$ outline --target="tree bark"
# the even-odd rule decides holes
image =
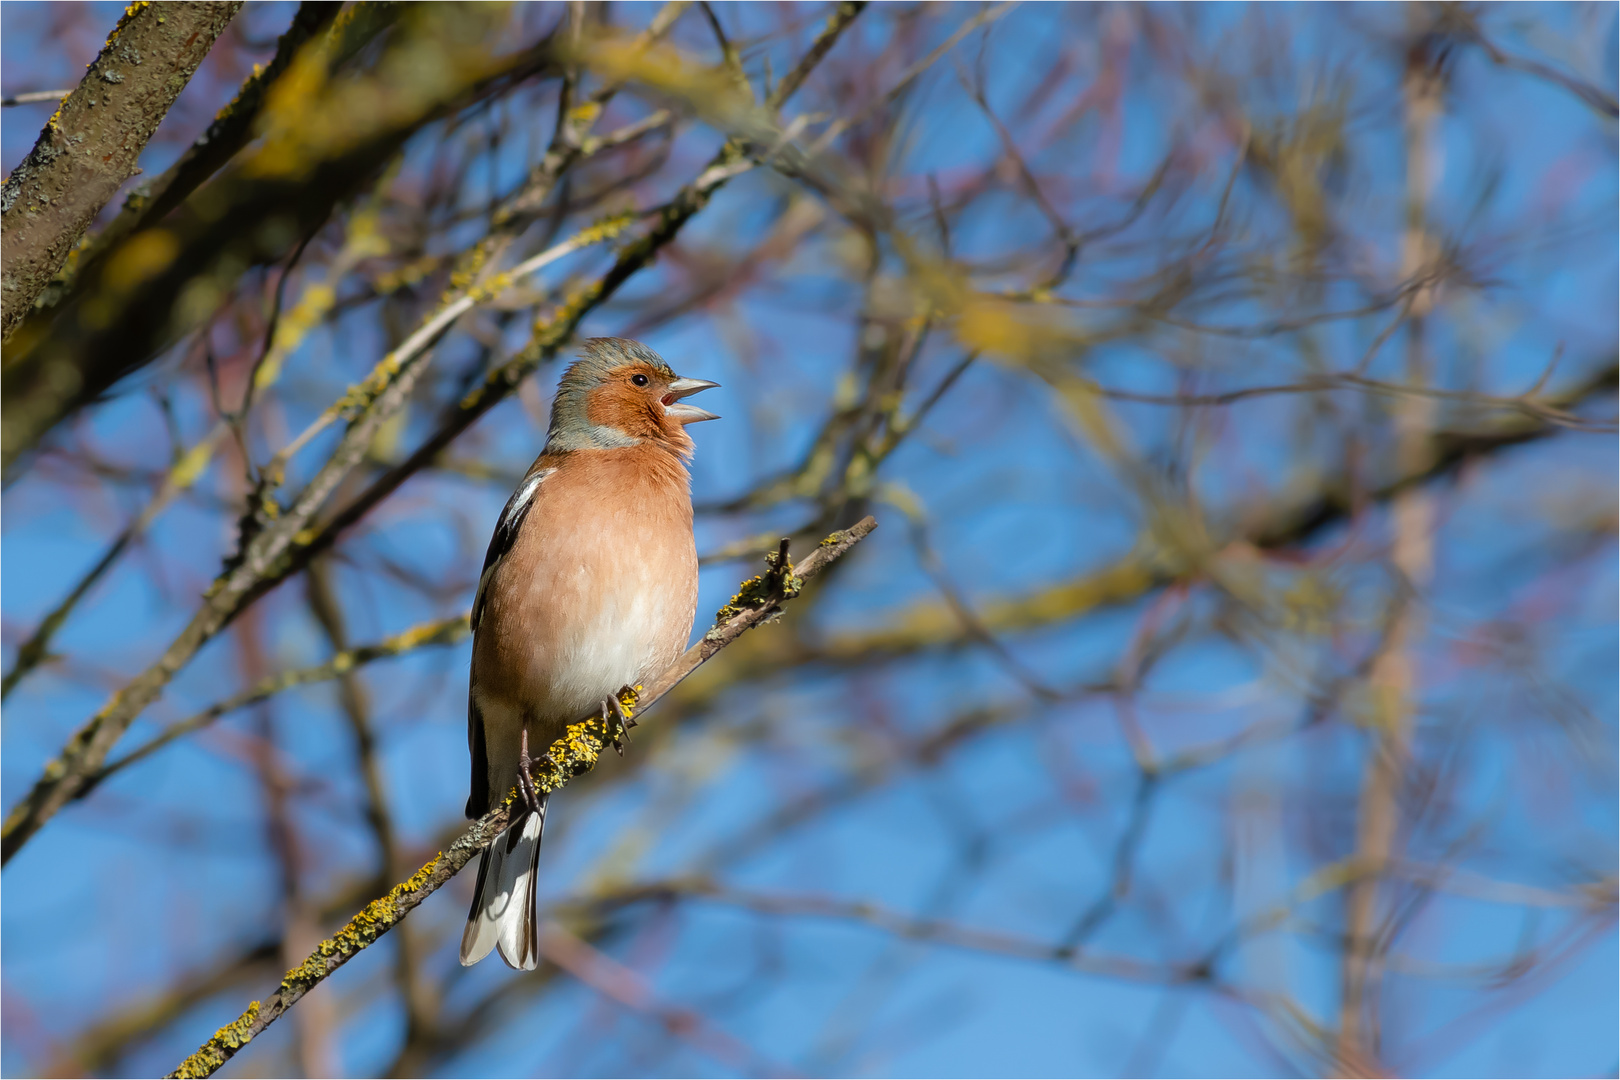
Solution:
[[[136,174],[139,154],[222,31],[242,5],[241,1],[131,4],[81,82],[45,126],[30,154],[6,179],[0,193],[0,338],[9,336],[59,269],[96,215],[127,179]]]

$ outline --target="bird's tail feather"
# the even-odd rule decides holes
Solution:
[[[538,944],[536,922],[536,868],[544,824],[546,797],[542,794],[538,810],[509,826],[485,851],[481,860],[477,885],[461,943],[460,963],[469,967],[497,948],[504,961],[513,969],[530,970],[538,966]]]

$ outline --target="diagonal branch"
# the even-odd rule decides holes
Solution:
[[[9,337],[103,206],[136,171],[139,155],[218,37],[243,4],[236,2],[169,4],[135,4],[129,7],[77,88],[47,122],[29,156],[6,178],[0,198],[0,232],[4,239],[3,271],[0,275],[0,336]]]
[[[168,1076],[208,1077],[337,969],[401,922],[416,907],[446,883],[505,829],[516,792],[515,787],[502,804],[470,825],[452,845],[383,897],[372,902],[333,937],[321,942],[302,965],[288,972],[274,993],[263,1002],[253,1001],[237,1020],[221,1028]],[[721,612],[716,626],[624,705],[639,713],[657,702],[706,661],[750,629],[772,619],[803,586],[876,529],[876,520],[868,516],[849,529],[831,534],[796,568],[779,555],[767,573],[748,580]],[[574,778],[591,770],[608,748],[625,735],[618,718],[592,714],[570,725],[542,758],[532,782],[543,792],[553,793]]]

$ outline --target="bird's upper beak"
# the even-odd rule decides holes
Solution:
[[[692,405],[682,403],[680,399],[708,389],[718,387],[719,383],[682,377],[671,382],[663,399],[665,406],[666,414],[683,424],[715,419],[719,416]]]

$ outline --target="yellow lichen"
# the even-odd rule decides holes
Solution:
[[[128,293],[168,268],[179,252],[179,241],[171,231],[159,228],[140,233],[120,247],[108,260],[103,276],[103,281],[108,289],[121,295]]]
[[[715,626],[722,625],[742,612],[743,608],[752,607],[766,598],[766,594],[763,574],[748,579],[742,582],[738,592],[734,594],[728,603],[717,610],[715,617]]]
[[[217,442],[209,437],[200,441],[186,452],[174,466],[169,477],[169,483],[178,489],[187,488],[202,475],[212,458]]]
[[[567,122],[576,126],[592,124],[602,112],[602,106],[594,101],[588,101],[569,109],[566,118]]]
[[[222,1027],[196,1052],[184,1060],[171,1076],[182,1078],[198,1078],[210,1076],[226,1063],[229,1056],[223,1050],[236,1051],[252,1040],[253,1036],[250,1031],[258,1016],[261,1006],[260,1001],[253,1001],[238,1019]]]
[[[383,645],[391,652],[403,652],[442,637],[453,641],[465,635],[469,628],[468,615],[463,615],[456,618],[422,623],[388,639]]]
[[[404,897],[424,889],[443,858],[441,851],[409,879],[397,885],[385,896],[371,902],[334,936],[320,942],[312,953],[303,963],[287,972],[278,988],[284,1002],[299,997],[337,965],[329,962],[334,958],[340,963],[362,950],[398,923],[405,913],[398,904]]]
[[[441,303],[447,303],[474,283],[477,275],[483,268],[494,246],[486,240],[476,245],[464,254],[452,271],[446,292],[441,299]]]
[[[443,256],[427,255],[405,264],[397,270],[381,272],[373,282],[373,291],[380,296],[388,295],[402,288],[420,282],[443,262]]]

